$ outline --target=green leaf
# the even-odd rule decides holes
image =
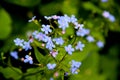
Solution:
[[[34,47],[34,53],[36,58],[39,63],[43,62],[44,60],[44,56],[40,53],[36,47]]]
[[[80,0],[73,1],[75,0],[64,0],[62,7],[62,12],[69,15],[73,15],[71,14],[77,15],[78,13],[78,1]]]
[[[40,0],[6,0],[4,1],[8,2],[22,6],[27,7],[32,7],[40,3]]]
[[[24,77],[25,75],[25,79],[30,80],[40,80],[41,78],[41,74],[45,68],[37,67],[38,68],[33,68],[27,69],[27,73],[25,73]]]
[[[83,6],[86,10],[91,10],[92,12],[96,12],[101,14],[102,12],[102,10],[90,2],[85,2],[84,1]]]
[[[4,9],[0,8],[0,32],[1,36],[0,34],[0,39],[2,39],[2,40],[7,38],[10,34],[11,30],[11,19],[9,15]]]
[[[61,7],[61,4],[59,3],[51,3],[41,6],[40,7],[40,12],[42,15],[46,15],[46,16],[55,14],[60,11]]]
[[[11,79],[17,80],[21,78],[22,77],[22,73],[20,69],[13,67],[8,67],[6,68],[0,67],[0,71],[4,76],[4,77],[8,79],[9,78],[13,78]]]

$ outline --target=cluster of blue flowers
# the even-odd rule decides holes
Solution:
[[[33,32],[31,36],[33,37],[28,41],[22,40],[24,39],[16,38],[14,41],[15,45],[19,47],[20,47],[26,51],[30,49],[32,49],[32,48],[31,44],[34,43],[34,40],[39,42],[39,44],[40,42],[43,49],[47,49],[52,56],[52,57],[56,58],[57,54],[59,54],[60,51],[56,48],[63,46],[62,47],[66,53],[70,55],[74,54],[74,52],[78,50],[79,51],[83,51],[83,49],[85,46],[85,44],[81,41],[76,41],[76,44],[73,45],[72,43],[67,43],[66,45],[66,37],[69,40],[66,36],[65,40],[62,36],[63,35],[66,33],[66,30],[69,26],[70,28],[69,24],[73,24],[74,29],[75,33],[76,37],[86,37],[86,40],[89,42],[93,42],[96,40],[90,35],[88,34],[90,34],[90,30],[85,28],[83,24],[79,24],[77,18],[73,15],[70,17],[66,15],[62,16],[58,16],[54,15],[52,16],[48,16],[50,17],[45,16],[45,19],[49,20],[53,19],[53,20],[57,21],[57,23],[60,35],[56,33],[57,35],[58,36],[53,36],[54,35],[53,32],[55,32],[53,26],[51,25],[44,25],[44,24],[42,25],[40,30],[37,30]],[[70,70],[72,74],[78,74],[78,69],[81,65],[81,62],[77,62],[73,60],[70,62],[71,66]],[[33,59],[30,55],[26,55],[24,59],[23,60],[24,63],[34,64]],[[56,63],[50,64],[52,63],[48,63],[46,66],[49,70],[53,70],[57,65]],[[18,53],[15,51],[10,53],[12,57],[15,57],[13,58],[18,59],[19,57],[18,58]],[[104,47],[104,43],[102,41],[98,41],[96,44],[97,46],[101,48]],[[36,16],[35,16],[30,20],[27,22],[31,22],[35,20]],[[52,34],[52,37],[51,35]]]
[[[22,39],[18,38],[17,37],[14,41],[16,46],[19,46],[23,48],[24,50],[25,48],[25,52],[26,51],[30,49],[32,49],[32,47],[30,45],[31,42],[29,41],[27,42]]]
[[[74,60],[73,60],[70,62],[71,66],[70,70],[72,74],[78,74],[79,69],[78,71],[78,69],[81,65],[83,63],[79,62],[78,62]]]
[[[115,20],[115,17],[107,11],[103,11],[102,15],[104,15],[102,16],[108,19],[112,22],[116,21]]]

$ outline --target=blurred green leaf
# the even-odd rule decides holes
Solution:
[[[8,2],[18,5],[26,7],[32,7],[40,3],[41,0],[6,0],[4,1]]]
[[[100,67],[102,70],[104,75],[106,75],[109,80],[117,80],[117,76],[116,76],[117,75],[117,66],[118,66],[118,61],[117,58],[112,58],[112,56],[110,57],[109,56],[101,56],[101,59],[100,60],[101,60],[101,62],[102,63]],[[112,59],[111,58],[112,58]]]
[[[8,79],[9,78],[16,80],[20,79],[22,77],[22,73],[20,69],[13,67],[8,67],[6,68],[0,67],[0,72],[3,73],[4,77]]]
[[[61,9],[61,4],[59,3],[53,3],[55,2],[51,3],[38,7],[40,8],[40,12],[41,14],[46,16],[51,15],[53,15],[54,13],[54,15],[60,11]]]
[[[34,47],[34,53],[36,58],[39,63],[44,62],[44,56],[40,53],[36,47]]]
[[[32,79],[39,80],[41,79],[41,73],[43,72],[44,68],[38,67],[37,68],[33,68],[27,69],[27,73],[25,75],[25,79],[30,80],[34,80]]]
[[[92,3],[90,2],[85,2],[84,1],[83,6],[86,10],[91,10],[92,12],[96,12],[101,14],[102,12],[103,11]]]
[[[62,11],[64,14],[71,15],[73,14],[76,15],[78,14],[78,1],[80,0],[73,1],[75,0],[64,0],[62,7]]]
[[[7,38],[9,35],[11,31],[11,19],[9,15],[4,9],[0,8],[0,39],[2,39],[2,40]]]

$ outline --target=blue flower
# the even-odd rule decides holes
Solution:
[[[100,48],[104,47],[104,43],[101,41],[99,41],[96,43],[99,48]]]
[[[33,60],[31,56],[27,55],[26,54],[24,61],[24,63],[28,63],[29,61],[29,64],[33,64]]]
[[[69,26],[70,19],[66,14],[65,16],[61,16],[58,20],[59,28],[63,28],[61,29],[64,30]]]
[[[24,48],[26,52],[28,49],[32,49],[31,45],[30,47],[30,42],[26,42],[26,40],[23,44],[23,50]]]
[[[43,35],[43,37],[42,41],[45,42],[51,41],[51,38],[49,36],[45,35]]]
[[[56,66],[55,62],[54,64],[48,63],[47,66],[48,69],[53,70]]]
[[[82,37],[88,34],[89,34],[90,30],[89,32],[89,29],[82,28],[78,28],[80,29],[76,32],[77,36],[81,36]]]
[[[102,15],[104,16],[102,17],[108,18],[110,15],[111,14],[107,11],[103,11]]]
[[[85,24],[80,24],[77,22],[75,22],[74,25],[75,25],[75,29],[82,29],[84,25]]]
[[[19,38],[16,38],[14,41],[15,45],[17,46],[21,46],[22,48],[24,40]]]
[[[73,14],[70,18],[70,22],[74,23],[77,22],[77,17],[76,19],[74,15]]]
[[[65,46],[65,49],[68,54],[72,55],[72,53],[74,50],[74,48],[72,48],[72,45],[67,45],[69,46]]]
[[[102,14],[104,17],[108,19],[112,22],[116,21],[115,20],[115,17],[107,11],[104,11]]]
[[[87,36],[86,38],[88,41],[89,42],[94,42],[94,38],[91,36]]]
[[[101,2],[107,2],[109,0],[101,0]]]
[[[73,60],[70,62],[71,66],[70,70],[72,74],[78,74],[78,71],[77,71],[80,66],[81,66],[81,62],[78,62],[74,60]]]
[[[76,44],[78,45],[75,47],[78,51],[78,49],[81,51],[84,49],[82,48],[86,46],[80,42],[82,41],[80,41]]]
[[[70,67],[72,68],[70,70],[72,74],[78,74],[78,70],[77,72],[78,68],[74,67]]]
[[[114,16],[110,14],[109,18],[108,19],[112,22],[116,21],[115,20],[115,17]]]
[[[57,45],[63,45],[64,41],[63,41],[62,37],[58,38],[54,38],[53,41],[55,41]]]
[[[32,33],[32,34],[35,39],[37,39],[39,37],[37,36],[39,32],[37,30]]]
[[[65,14],[63,17],[64,17],[66,22],[70,23],[71,22],[71,18]]]
[[[46,48],[50,50],[52,50],[55,46],[52,41],[51,38],[52,37],[49,37],[47,43],[46,44]]]
[[[44,32],[46,33],[44,34],[48,34],[48,33],[53,31],[50,29],[50,25],[42,25],[43,28],[40,29]]]
[[[36,16],[33,16],[32,19],[28,20],[28,22],[31,22],[35,20]]]
[[[54,80],[51,76],[50,80]]]
[[[40,41],[47,42],[49,37],[47,35],[42,33],[43,32],[34,31],[33,33],[33,37],[38,40]]]
[[[10,54],[13,58],[18,59],[18,52],[16,51],[12,51],[14,52],[10,52]]]
[[[72,64],[71,67],[74,67],[79,68],[81,66],[81,62],[78,62],[74,60],[72,60],[71,63]]]

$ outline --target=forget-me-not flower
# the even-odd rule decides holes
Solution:
[[[108,0],[101,0],[101,2],[108,2]]]
[[[50,29],[50,25],[42,25],[43,28],[40,29],[44,32],[46,33],[44,34],[48,34],[48,33],[53,31]]]
[[[100,48],[104,47],[104,43],[101,41],[99,41],[96,43],[99,48]]]
[[[80,40],[77,44],[76,48],[75,46],[76,50],[80,49],[78,50],[83,51],[83,47],[85,47],[85,45],[81,43],[81,42]]]
[[[31,56],[27,55],[26,55],[24,60],[24,64],[25,63],[33,64],[33,60]]]
[[[36,16],[33,16],[32,19],[28,20],[28,22],[31,22],[35,20]]]
[[[115,17],[107,11],[103,11],[102,15],[104,15],[102,16],[108,19],[112,22],[116,21],[115,20]]]
[[[54,47],[55,49],[55,46],[52,41],[50,36],[49,38],[48,36],[48,42],[47,40],[46,47],[47,49],[52,50]]]
[[[48,63],[47,66],[48,69],[53,70],[56,66],[55,62],[54,64]]]
[[[111,14],[107,11],[103,11],[102,15],[104,16],[102,17],[108,18],[110,15]]]
[[[81,62],[78,62],[74,60],[73,60],[70,62],[71,66],[70,70],[72,74],[78,74],[78,71],[77,71],[80,66],[81,66]]]
[[[23,44],[23,50],[24,48],[26,52],[28,49],[32,49],[31,45],[30,47],[30,42],[26,42],[26,40]]]
[[[18,59],[18,52],[16,51],[12,51],[14,52],[10,52],[10,54],[13,58]]]
[[[48,40],[48,36],[47,35],[42,33],[43,32],[34,31],[33,33],[33,37],[39,41],[47,42]]]
[[[89,29],[82,28],[78,28],[80,29],[76,32],[77,36],[81,36],[82,37],[88,34],[89,34],[90,30],[89,32]]]
[[[115,17],[114,16],[110,14],[109,18],[108,19],[112,22],[116,21],[115,20]]]
[[[74,25],[75,25],[75,29],[82,29],[84,25],[85,24],[80,24],[77,22],[75,22]]]
[[[69,26],[70,19],[66,14],[65,16],[61,16],[58,20],[59,28],[63,28],[61,29],[64,30]]]
[[[51,76],[50,80],[54,80]]]
[[[67,45],[69,46],[65,46],[65,49],[68,54],[72,55],[72,53],[74,50],[74,48],[72,48],[72,45]]]
[[[53,41],[55,41],[57,45],[63,45],[64,41],[62,38],[62,37],[58,38],[54,38]]]
[[[89,42],[94,42],[94,38],[91,36],[87,36],[86,38],[88,41]]]
[[[15,45],[17,46],[21,46],[22,48],[24,40],[19,38],[16,38],[14,41]]]
[[[70,22],[74,23],[77,22],[77,19],[73,14],[70,18]]]

